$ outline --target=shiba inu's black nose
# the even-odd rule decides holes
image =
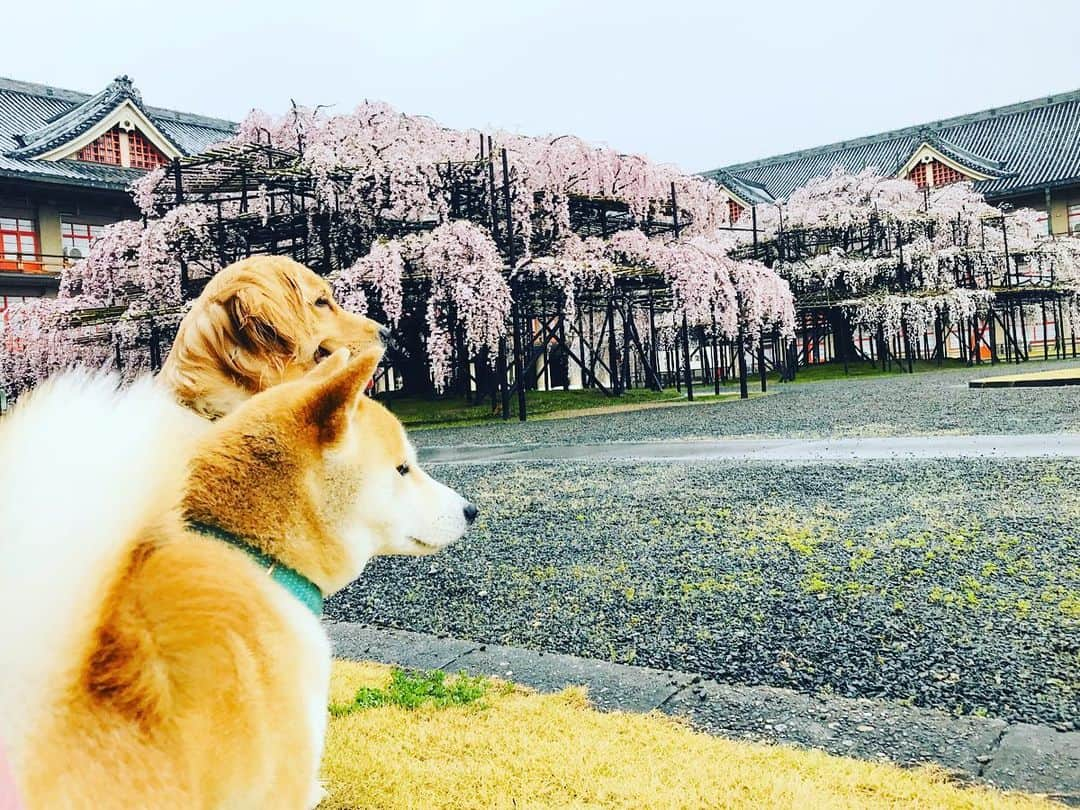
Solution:
[[[467,503],[464,508],[464,515],[467,523],[471,525],[475,520],[478,514],[478,509],[473,503]]]

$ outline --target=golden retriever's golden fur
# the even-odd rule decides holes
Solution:
[[[371,319],[344,311],[335,301],[328,283],[308,268],[285,256],[253,256],[230,265],[212,278],[181,323],[173,346],[162,368],[161,378],[175,393],[180,403],[207,418],[220,418],[255,393],[299,376],[342,346],[358,352],[380,344],[382,326]]]
[[[0,686],[0,736],[5,736],[27,808],[308,808],[319,801],[317,776],[325,726],[330,650],[319,620],[243,550],[188,529],[189,521],[205,522],[237,536],[313,581],[327,596],[354,579],[374,554],[431,554],[464,534],[476,508],[422,472],[400,423],[379,404],[361,395],[380,359],[376,349],[352,358],[341,349],[303,377],[259,393],[207,429],[188,460],[186,482],[174,472],[185,463],[172,442],[152,443],[123,431],[140,428],[131,415],[168,423],[160,389],[102,395],[100,381],[47,387],[17,405],[10,426],[28,439],[18,444],[27,453],[57,410],[70,409],[94,441],[116,447],[116,458],[92,459],[105,470],[131,471],[133,484],[121,491],[103,474],[72,499],[58,492],[55,514],[21,518],[9,508],[0,524],[13,537],[14,571],[0,597],[0,642],[18,638],[16,607],[29,597],[39,578],[74,586],[57,604],[32,604],[38,646],[6,650],[6,683]],[[55,536],[50,527],[65,527],[84,519],[81,536]],[[79,544],[65,559],[54,551]]]

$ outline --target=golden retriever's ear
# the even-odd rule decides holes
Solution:
[[[305,377],[314,380],[312,388],[306,400],[305,415],[309,423],[318,428],[323,443],[331,443],[343,435],[366,387],[372,379],[382,356],[382,349],[366,350],[350,360],[348,349],[339,349]],[[328,364],[333,364],[329,369],[325,368]]]
[[[294,336],[287,330],[292,326],[294,331],[299,314],[286,301],[272,295],[268,291],[256,285],[238,287],[222,304],[228,315],[239,343],[249,350],[259,354],[294,356],[297,350],[297,343]]]

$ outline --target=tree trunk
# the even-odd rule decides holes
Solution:
[[[391,353],[392,362],[401,375],[403,393],[412,396],[430,397],[434,395],[434,388],[430,376],[427,355],[423,337],[426,332],[426,325],[423,317],[406,312],[402,320],[394,331],[393,342],[398,350]]]
[[[842,308],[832,308],[827,311],[829,326],[833,339],[837,358],[849,362],[853,362],[859,359],[852,331],[849,327]]]

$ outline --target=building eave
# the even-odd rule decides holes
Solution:
[[[9,290],[16,288],[31,290],[42,290],[51,291],[59,289],[60,275],[56,273],[28,273],[5,271],[0,271],[0,289]]]
[[[75,187],[98,190],[119,192],[126,195],[131,181],[109,181],[95,178],[62,176],[0,168],[0,179],[36,184],[43,184],[70,187]]]
[[[1027,196],[1047,191],[1052,191],[1064,188],[1080,189],[1080,178],[1066,178],[1059,180],[1037,183],[999,191],[987,191],[983,192],[986,199],[991,202],[1002,201],[1022,196]],[[975,190],[980,190],[980,186],[994,181],[983,181],[974,183]]]

